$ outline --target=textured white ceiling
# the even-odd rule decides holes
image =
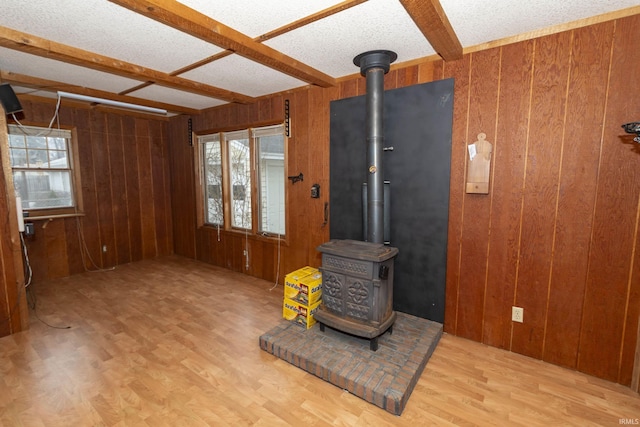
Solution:
[[[0,16],[0,25],[87,51],[169,74],[222,51],[219,47],[164,25],[105,0],[40,0],[18,1],[3,0]],[[370,0],[266,41],[266,45],[300,62],[336,78],[358,73],[358,68],[352,62],[354,56],[367,50],[388,49],[398,53],[398,63],[431,55],[435,52],[398,0]],[[630,7],[640,6],[639,0],[439,0],[464,48]],[[341,3],[336,0],[181,0],[183,4],[253,38]],[[254,97],[303,86],[307,83],[238,55],[230,55],[179,75],[185,79]],[[139,81],[0,47],[0,70],[116,93],[124,92],[138,86]],[[202,109],[222,104],[227,101],[170,88],[153,85],[133,92],[132,96],[190,108]],[[13,85],[17,92],[33,92],[34,89]],[[52,88],[42,88],[38,93],[44,93]]]
[[[234,1],[224,0],[181,0],[180,3],[211,17],[224,24],[253,38],[281,27],[334,5],[338,4],[343,0],[305,0],[301,1],[265,0],[238,0]]]
[[[398,63],[436,53],[399,2],[392,0],[370,0],[364,3],[344,11],[327,19],[318,21],[265,42],[268,45],[330,75],[338,77],[360,72],[352,61],[355,56],[365,51],[379,49],[392,50],[398,54]],[[318,43],[308,43],[307,40],[314,40]]]
[[[462,45],[468,47],[504,38],[547,28],[553,26],[603,14],[609,12],[640,5],[639,0],[439,0]]]

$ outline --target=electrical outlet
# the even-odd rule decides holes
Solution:
[[[524,309],[521,307],[512,306],[512,321],[516,322],[523,323],[523,319]]]
[[[105,253],[107,252],[107,245],[103,245],[102,248],[102,252]]]

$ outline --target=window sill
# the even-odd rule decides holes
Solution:
[[[25,216],[24,221],[48,220],[50,221],[54,219],[65,218],[82,217],[86,216],[84,212],[74,212],[76,213],[62,214],[41,215],[35,216]]]

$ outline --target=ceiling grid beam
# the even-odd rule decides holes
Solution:
[[[435,51],[446,61],[456,60],[462,58],[463,54],[463,48],[442,7],[439,0],[400,0],[400,2],[420,30],[425,36]]]
[[[11,49],[100,71],[142,81],[151,81],[159,85],[224,100],[229,102],[250,103],[254,102],[255,98],[176,76],[141,66],[80,49],[0,26],[0,46]]]

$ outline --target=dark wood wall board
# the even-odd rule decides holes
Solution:
[[[559,182],[559,193],[552,262],[552,272],[548,300],[543,360],[575,369],[577,365],[580,325],[583,313],[583,300],[575,296],[584,296],[589,257],[590,235],[583,230],[592,228],[597,184],[597,174],[601,151],[602,129],[600,123],[604,114],[606,103],[606,92],[614,27],[612,21],[605,24],[579,29],[574,32],[571,50],[571,72],[569,78],[568,92],[572,94],[567,101],[562,160]]]
[[[578,361],[578,370],[613,381],[630,378],[629,353],[635,350],[635,335],[633,331],[637,329],[639,303],[637,297],[640,284],[638,280],[633,281],[632,254],[638,251],[637,231],[640,194],[640,156],[636,147],[619,127],[626,122],[639,120],[640,102],[628,89],[640,84],[640,16],[635,16],[616,22],[607,103],[597,188],[589,260],[589,269],[586,282]],[[621,357],[628,363],[623,368],[620,364]]]
[[[477,262],[478,259],[487,259],[489,252],[489,234],[492,197],[495,193],[491,190],[488,195],[464,193],[460,247],[460,274],[458,294],[458,311],[457,334],[477,341],[482,341],[484,304],[486,291],[487,262]],[[492,49],[475,53],[470,55],[469,94],[468,119],[464,140],[465,156],[465,168],[459,172],[466,176],[465,169],[469,161],[467,147],[478,139],[478,133],[485,133],[488,141],[495,144],[496,113],[497,107],[500,60],[500,49]]]
[[[500,82],[497,116],[497,127],[493,150],[494,167],[492,172],[490,229],[487,280],[483,319],[483,343],[500,348],[510,348],[512,323],[511,318],[511,310],[514,300],[517,272],[522,202],[522,192],[516,190],[522,188],[525,174],[525,159],[530,103],[530,86],[533,61],[533,40],[519,45],[509,45],[502,48]]]
[[[525,323],[513,323],[512,351],[541,359],[551,271],[551,263],[557,214],[558,191],[563,141],[563,128],[565,123],[567,86],[570,68],[571,33],[560,33],[536,40],[532,87],[531,112],[527,144],[520,247],[515,305],[524,308]]]

